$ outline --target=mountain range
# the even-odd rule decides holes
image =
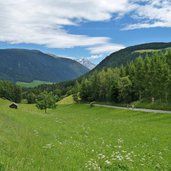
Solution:
[[[0,80],[10,80],[14,82],[19,82],[17,81],[26,82],[31,82],[35,80],[45,81],[50,82],[60,82],[72,80],[79,78],[81,76],[85,76],[91,74],[92,72],[100,70],[104,68],[113,67],[118,67],[121,65],[125,65],[140,56],[144,57],[148,55],[149,56],[155,52],[165,51],[167,49],[171,49],[171,42],[169,43],[150,43],[132,46],[115,52],[108,56],[96,66],[86,59],[81,59],[77,61],[71,59],[59,57],[55,55],[47,54],[37,50],[17,49],[0,49]]]
[[[0,52],[0,79],[3,80],[9,80],[15,82],[19,81],[26,82],[31,82],[34,80],[38,80],[52,82],[59,82],[64,81],[71,80],[75,79],[89,71],[89,69],[82,65],[78,62],[67,58],[58,57],[54,57],[37,50],[17,49],[1,49]]]

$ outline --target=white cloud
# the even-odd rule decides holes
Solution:
[[[138,3],[142,1],[132,0],[130,0],[136,4],[136,11],[135,9],[133,13],[132,11],[132,18],[136,19],[134,24],[128,24],[125,28],[125,30],[134,29],[144,28],[161,27],[171,27],[171,1],[169,0],[143,0],[144,4],[140,4]]]
[[[93,60],[98,59],[103,57],[103,55],[101,54],[99,55],[92,55],[86,59],[90,60]]]
[[[126,47],[122,46],[124,45],[118,44],[103,44],[105,45],[101,45],[88,48],[88,50],[89,50],[91,54],[105,54],[103,53],[107,54],[117,51]]]
[[[0,1],[0,41],[11,43],[30,43],[44,45],[51,48],[70,48],[78,46],[88,46],[104,44],[109,43],[110,39],[106,37],[92,37],[85,35],[77,35],[68,33],[64,28],[64,26],[69,25],[77,25],[84,21],[102,21],[111,19],[113,13],[122,13],[129,9],[128,8],[127,0],[120,0],[117,4],[115,0],[83,0],[85,1],[75,0],[70,1],[68,0],[28,0],[6,0],[4,1]]]
[[[109,53],[119,49],[123,47],[123,45],[112,44],[110,37],[93,37],[86,35],[78,35],[69,33],[64,27],[74,25],[72,26],[78,27],[82,22],[95,21],[107,21],[112,19],[113,14],[116,14],[116,18],[120,18],[127,15],[134,19],[134,23],[127,23],[125,29],[133,29],[155,27],[171,27],[171,1],[169,0],[96,0],[43,0],[0,0],[0,41],[11,43],[29,43],[43,45],[52,48],[63,48],[84,47],[88,49],[92,54]]]

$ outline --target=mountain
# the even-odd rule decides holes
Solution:
[[[103,68],[112,67],[117,67],[121,65],[126,65],[126,64],[131,62],[132,61],[136,58],[140,56],[144,57],[153,53],[154,52],[159,52],[169,48],[171,48],[171,42],[169,43],[150,43],[144,44],[128,47],[126,48],[113,53],[107,57],[96,66],[93,70],[99,70]]]
[[[76,79],[77,78],[82,75],[88,72],[89,70],[85,67],[79,63],[73,60],[65,58],[58,57],[54,57],[51,55],[49,55],[37,50],[15,49],[1,49],[0,52],[0,79],[5,80],[10,80],[14,82],[21,81],[26,82],[30,82],[34,80],[46,81],[51,82],[58,82]]]
[[[91,70],[96,66],[96,65],[89,61],[90,60],[84,59],[78,59],[77,62],[78,62],[87,68]]]

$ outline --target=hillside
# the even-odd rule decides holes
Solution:
[[[166,49],[167,48],[171,48],[171,42],[169,43],[152,43],[144,44],[128,47],[126,48],[113,53],[107,57],[94,68],[94,70],[99,70],[103,68],[112,67],[117,67],[123,64],[124,65],[128,64],[136,58],[140,56],[144,57],[153,53],[154,52],[158,52]]]
[[[88,69],[79,63],[73,60],[65,58],[58,57],[56,58],[49,55],[36,50],[16,49],[1,49],[0,52],[0,79],[5,80],[10,80],[14,82],[20,81],[25,82],[32,82],[33,80],[37,80],[51,82],[58,82],[70,80],[74,79],[84,74],[89,71]]]

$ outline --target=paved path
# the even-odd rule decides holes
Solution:
[[[108,105],[94,104],[94,106],[105,107],[119,109],[125,109],[135,111],[140,111],[147,112],[156,113],[171,114],[171,111],[157,110],[150,109],[138,108],[128,108],[124,107],[112,106]]]

